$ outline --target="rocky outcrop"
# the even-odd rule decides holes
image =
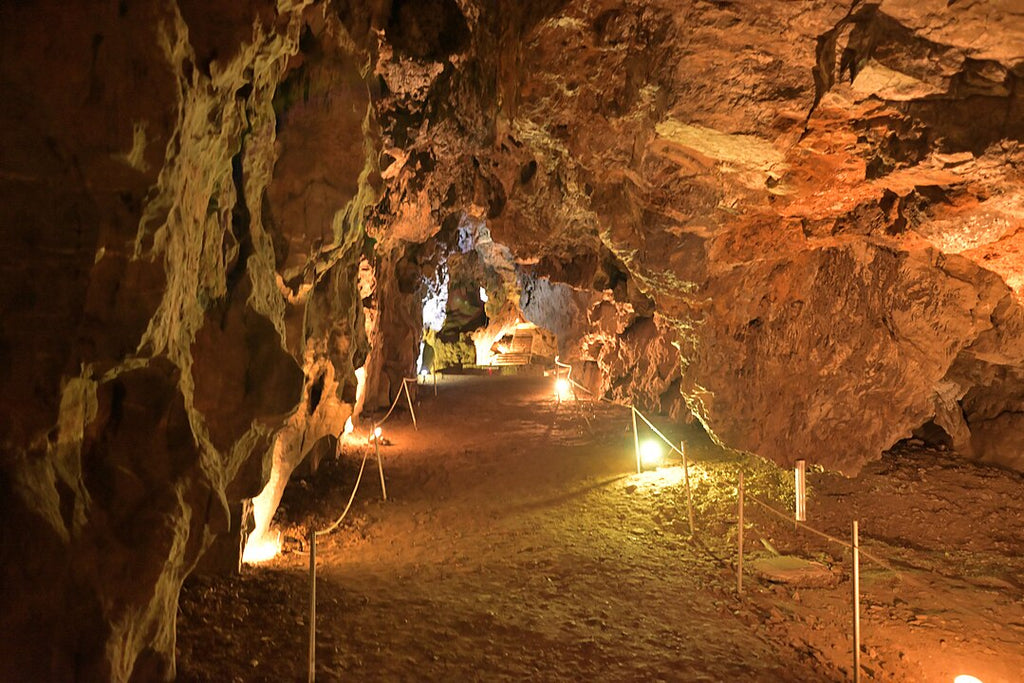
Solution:
[[[416,259],[419,251],[417,244],[401,244],[381,253],[375,267],[375,288],[373,296],[373,325],[369,334],[371,351],[367,359],[364,410],[371,411],[390,407],[402,389],[403,379],[414,377],[422,333],[423,269]]]
[[[1015,246],[1021,226],[1021,94],[1020,10],[1007,1],[985,9],[971,4],[886,1],[793,6],[619,0],[595,3],[568,2],[511,16],[464,2],[470,37],[462,54],[432,70],[420,61],[422,99],[440,106],[420,106],[415,147],[431,158],[397,182],[385,184],[385,196],[408,196],[412,186],[436,213],[457,202],[477,208],[495,238],[517,258],[578,287],[608,290],[607,252],[654,306],[661,330],[679,346],[679,390],[694,413],[722,443],[787,464],[798,458],[851,472],[924,423],[938,424],[963,451],[1004,463],[1016,458],[1003,434],[1021,405],[997,378],[1017,367],[1021,349],[1015,335],[1021,267]],[[599,360],[585,346],[582,354],[610,377],[595,382],[609,387],[636,375],[631,361],[654,337],[653,332],[616,342],[637,350]],[[674,381],[660,370],[627,394],[658,396]],[[522,38],[492,51],[497,36]],[[494,89],[481,84],[480,71],[496,76]],[[406,99],[385,97],[383,106],[400,109]],[[998,408],[972,409],[991,400]]]
[[[675,414],[685,405],[725,445],[788,463],[797,458],[850,471],[925,425],[966,455],[1020,467],[1024,330],[1024,176],[1024,13],[1013,0],[982,3],[906,0],[800,3],[679,2],[666,0],[349,2],[160,0],[81,7],[49,1],[0,7],[0,150],[0,545],[3,595],[19,595],[2,613],[1,679],[152,679],[173,677],[173,612],[179,585],[217,534],[239,532],[241,501],[266,488],[267,510],[303,454],[338,432],[357,402],[355,368],[364,367],[368,408],[385,405],[415,366],[424,288],[465,224],[491,240],[483,275],[500,284],[487,315],[523,314],[559,334],[561,351],[582,369],[575,375],[600,394]],[[358,288],[361,260],[377,282],[373,293]]]
[[[259,492],[269,475],[273,446],[300,451],[290,435],[332,431],[354,399],[352,369],[366,352],[353,274],[362,246],[362,207],[372,201],[372,136],[367,137],[368,96],[359,68],[365,61],[336,17],[306,3],[195,3],[182,1],[75,6],[52,2],[6,5],[0,11],[0,75],[5,91],[2,128],[0,298],[3,302],[0,441],[0,582],[6,603],[0,619],[0,678],[7,680],[155,680],[173,677],[174,623],[179,586],[213,538],[239,524],[236,505]],[[312,160],[308,138],[322,138]]]

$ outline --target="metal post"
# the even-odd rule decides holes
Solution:
[[[634,438],[635,454],[638,474],[642,473],[642,468],[637,427],[636,412],[635,407],[631,406],[632,423]]]
[[[313,683],[315,679],[315,654],[316,632],[316,536],[314,528],[310,526],[308,534],[309,538],[309,635],[308,668],[308,683]]]
[[[860,626],[859,603],[859,538],[858,521],[853,520],[852,542],[853,570],[852,576],[853,592],[853,677],[854,683],[859,683],[860,679]]]
[[[688,460],[685,453],[685,444],[681,440],[680,445],[680,452],[682,456],[684,471],[684,478],[686,490],[690,533],[691,539],[695,534],[695,529],[690,480],[688,472]]]
[[[403,379],[403,386],[407,399],[415,429],[418,431],[418,427],[417,420],[413,406],[410,393],[408,387],[409,382]]]
[[[743,472],[739,471],[738,494],[738,553],[737,576],[737,583],[738,593],[743,594],[743,555],[744,517],[744,479]]]
[[[806,465],[805,460],[796,460],[795,467],[795,494],[796,498],[795,511],[795,521],[806,521]]]
[[[379,437],[376,433],[376,426],[373,433],[374,437],[375,456],[377,461],[382,491],[382,496],[384,501],[387,501],[387,494],[381,459],[379,451]]]

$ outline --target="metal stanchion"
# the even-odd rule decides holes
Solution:
[[[639,440],[637,428],[636,411],[635,407],[631,406],[632,423],[633,429],[635,453],[637,468],[637,473],[640,474],[642,470],[641,458],[639,444]]]
[[[854,683],[859,683],[860,679],[860,625],[859,602],[859,538],[858,521],[854,520],[852,527],[852,567],[853,632],[853,677]]]
[[[695,534],[695,528],[690,481],[688,470],[688,460],[685,454],[685,444],[681,440],[680,445],[680,452],[682,455],[682,462],[684,470],[684,477],[687,500],[687,504],[690,532],[691,539]]]
[[[308,683],[313,683],[315,679],[315,654],[316,632],[316,536],[314,528],[311,526],[308,531],[309,553],[309,638],[308,665]]]
[[[738,553],[737,576],[737,587],[739,595],[743,593],[743,558],[744,518],[744,477],[741,470],[739,474],[738,491]]]

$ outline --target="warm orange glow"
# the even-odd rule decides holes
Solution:
[[[972,675],[964,674],[955,676],[954,683],[983,683],[980,679]]]
[[[283,465],[282,442],[280,439],[275,443],[273,464],[269,480],[259,495],[252,499],[253,510],[254,528],[247,540],[243,556],[243,562],[248,554],[255,557],[256,549],[250,551],[250,547],[268,542],[275,542],[279,534],[270,530],[271,522],[280,500],[291,470]],[[265,548],[259,554],[264,555],[269,551]]]
[[[250,536],[246,543],[243,554],[242,561],[247,564],[257,564],[271,560],[279,554],[281,550],[281,537],[280,533],[268,532],[260,537]]]
[[[555,382],[555,394],[559,400],[566,400],[572,396],[572,386],[568,379],[564,378],[558,378]]]
[[[343,433],[347,435],[347,434],[351,434],[354,430],[354,426],[353,421],[350,415],[345,422],[344,429]]]
[[[663,455],[661,446],[656,440],[648,440],[641,443],[640,450],[641,462],[644,467],[655,467],[661,463]]]

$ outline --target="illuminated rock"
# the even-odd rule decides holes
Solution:
[[[0,297],[3,301],[0,440],[0,583],[5,600],[0,620],[0,680],[164,680],[174,676],[174,626],[179,586],[217,534],[238,535],[240,501],[258,494],[270,473],[272,448],[304,450],[278,435],[282,425],[305,435],[342,428],[355,396],[352,368],[366,351],[353,279],[362,247],[362,206],[372,200],[370,138],[364,129],[369,97],[357,68],[364,61],[339,23],[319,8],[261,3],[119,3],[85,8],[50,1],[0,9],[0,68],[5,90],[2,128]],[[331,131],[314,160],[299,143]],[[319,96],[303,107],[306,93]]]
[[[48,0],[0,8],[0,81],[4,82],[0,169],[0,527],[4,605],[0,670],[2,680],[153,680],[173,677],[174,612],[178,588],[214,536],[238,531],[237,506],[274,479],[281,487],[314,443],[341,431],[357,400],[355,368],[364,367],[368,408],[386,404],[416,367],[424,285],[468,221],[483,227],[515,276],[488,282],[488,313],[517,297],[526,316],[557,334],[579,380],[601,394],[684,417],[685,404],[723,444],[788,464],[798,458],[851,472],[927,423],[943,430],[961,454],[1019,467],[1024,375],[1024,147],[1024,12],[1016,2],[769,3],[668,2],[664,0],[352,2],[125,2],[86,7]]]

